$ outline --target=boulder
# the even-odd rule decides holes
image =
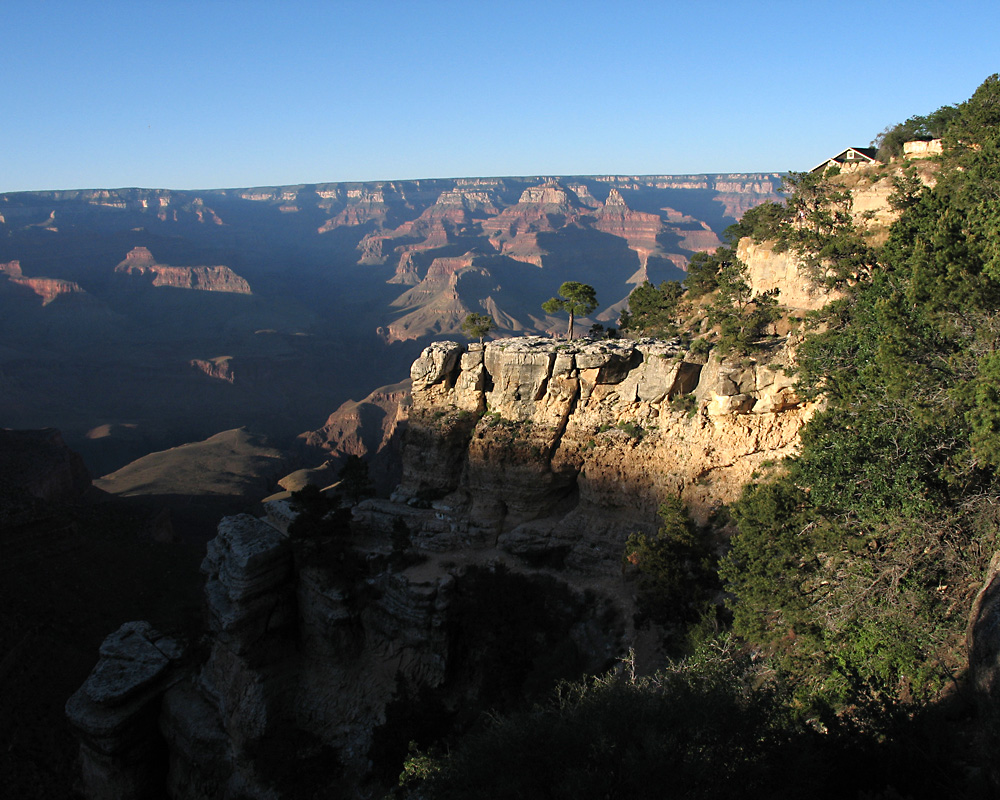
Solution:
[[[179,677],[177,666],[184,651],[176,641],[159,633],[147,622],[129,622],[107,637],[101,646],[99,661],[85,682],[67,701],[66,714],[80,741],[80,761],[84,792],[88,798],[100,800],[115,798],[160,798],[167,765],[166,749],[158,728],[158,717],[162,695]]]
[[[410,374],[413,390],[417,391],[448,380],[454,371],[462,351],[462,346],[455,342],[445,341],[434,343],[426,348],[411,367]]]

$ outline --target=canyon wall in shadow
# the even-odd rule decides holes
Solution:
[[[614,325],[621,302],[638,282],[680,279],[691,252],[717,247],[723,230],[752,205],[778,197],[778,174],[739,175],[484,178],[327,184],[204,191],[137,189],[32,192],[0,195],[0,425],[13,428],[58,427],[96,475],[108,474],[140,456],[240,427],[268,435],[280,447],[289,448],[299,433],[317,428],[339,404],[404,377],[410,363],[434,336],[455,334],[465,315],[474,310],[492,315],[501,335],[560,331],[564,321],[546,316],[539,306],[567,279],[591,283],[602,304],[591,321]]]

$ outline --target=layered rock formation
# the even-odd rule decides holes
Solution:
[[[192,367],[211,378],[231,384],[235,382],[236,378],[232,363],[232,358],[228,356],[220,356],[212,359],[193,359],[189,362]]]
[[[165,751],[158,729],[160,697],[177,675],[170,667],[184,654],[181,646],[174,640],[164,636],[144,622],[127,623],[106,638],[100,649],[100,660],[84,684],[67,702],[66,714],[81,738],[80,761],[83,788],[87,798],[135,798],[160,796],[166,775]]]
[[[14,261],[0,265],[0,277],[4,278],[9,285],[29,290],[42,299],[42,306],[48,305],[61,295],[84,293],[84,291],[76,282],[44,277],[29,277],[24,275],[19,261]]]
[[[368,465],[370,479],[381,494],[388,494],[398,483],[401,477],[401,458],[402,440],[410,404],[410,382],[406,381],[380,388],[359,401],[347,401],[331,414],[322,428],[303,435],[304,442],[310,448],[316,448],[333,459],[340,466],[348,455],[363,457]]]
[[[412,368],[413,398],[403,462],[403,479],[391,501],[369,500],[358,511],[367,524],[385,531],[401,513],[416,542],[430,550],[497,547],[513,555],[584,571],[605,571],[620,558],[620,546],[631,531],[656,529],[656,508],[668,496],[680,496],[701,521],[734,496],[761,465],[794,452],[798,432],[813,410],[799,401],[782,367],[790,364],[788,352],[779,348],[763,362],[722,363],[689,354],[676,342],[647,341],[559,342],[531,337],[490,342],[484,347],[444,342],[430,346]]]
[[[127,254],[125,259],[116,266],[115,272],[136,279],[146,279],[153,287],[163,287],[243,294],[251,294],[250,287],[246,280],[234,273],[229,267],[221,265],[215,266],[175,267],[157,263],[152,253],[145,247],[135,247]]]
[[[621,304],[637,282],[677,280],[693,251],[712,248],[737,211],[727,198],[739,196],[746,206],[779,198],[776,174],[721,176],[536,176],[357,182],[195,191],[159,189],[110,189],[0,194],[0,291],[4,308],[0,320],[0,419],[19,428],[58,426],[96,474],[109,472],[142,455],[246,424],[290,444],[301,431],[315,428],[340,403],[397,379],[432,336],[456,336],[467,313],[489,313],[502,336],[561,330],[564,321],[543,314],[539,305],[569,279],[593,285],[601,305],[590,322],[615,325]],[[87,432],[99,426],[138,432],[126,441],[110,436],[95,440]]]
[[[642,278],[646,278],[645,271],[651,256],[671,260],[670,255],[661,245],[659,240],[661,236],[673,234],[677,238],[679,247],[692,251],[713,249],[721,243],[716,235],[706,226],[697,232],[707,236],[698,237],[696,233],[687,231],[681,232],[681,228],[675,225],[665,226],[659,214],[644,213],[630,209],[619,191],[613,187],[604,205],[596,214],[594,226],[597,230],[625,239],[629,247],[638,256]],[[673,262],[682,268],[685,263],[684,259],[678,259]],[[629,281],[636,282],[636,275]]]
[[[356,508],[352,532],[328,519],[310,534],[290,527],[297,514],[284,499],[269,502],[264,520],[243,515],[223,520],[202,566],[211,635],[207,656],[193,661],[123,656],[113,636],[93,674],[67,709],[83,743],[81,753],[91,797],[104,797],[160,774],[172,797],[289,796],[304,779],[312,791],[338,783],[360,796],[394,775],[407,743],[434,719],[467,725],[475,711],[561,677],[602,669],[633,640],[631,591],[619,576],[623,539],[634,530],[656,530],[658,503],[679,494],[703,520],[764,462],[793,452],[798,429],[809,416],[777,364],[789,358],[781,349],[763,363],[726,364],[692,356],[676,341],[560,341],[528,337],[474,345],[440,342],[427,348],[411,369],[412,395],[401,482],[391,500],[368,500]],[[108,698],[93,696],[106,673],[120,678]],[[154,633],[135,627],[142,652],[158,648]],[[296,742],[293,754],[275,748],[280,741]],[[324,434],[330,442],[339,436],[332,422]],[[125,747],[128,730],[140,751]]]
[[[93,673],[67,704],[67,714],[81,741],[81,761],[87,797],[155,797],[164,791],[173,798],[293,797],[325,791],[341,796],[370,796],[385,789],[379,769],[398,770],[407,742],[431,724],[462,718],[470,722],[483,694],[497,693],[495,670],[519,682],[537,673],[550,682],[556,676],[537,666],[555,646],[571,651],[574,669],[600,670],[621,647],[624,623],[611,600],[580,591],[547,576],[515,573],[496,566],[448,565],[436,560],[396,560],[388,536],[355,540],[347,553],[335,539],[347,535],[344,529],[303,539],[286,535],[293,513],[284,501],[273,502],[267,521],[243,515],[224,519],[202,565],[211,644],[204,659],[182,659],[180,648],[142,623],[130,623],[107,639]],[[485,597],[513,631],[505,642],[488,641],[495,628],[479,609]],[[529,664],[503,664],[512,653],[499,647],[513,647]],[[506,609],[495,604],[497,592],[509,596]],[[435,722],[421,721],[419,707]]]

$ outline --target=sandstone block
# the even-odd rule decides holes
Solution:
[[[722,395],[714,394],[707,407],[707,413],[711,416],[723,416],[727,415],[749,413],[753,407],[755,402],[754,398],[745,394]]]
[[[66,703],[67,718],[81,740],[80,753],[81,775],[86,796],[98,800],[117,798],[143,798],[160,796],[167,757],[156,725],[162,693],[178,678],[172,666],[182,656],[182,648],[173,640],[163,636],[146,622],[129,622],[105,639],[100,648],[100,659],[88,678]]]
[[[529,352],[522,351],[506,352],[487,347],[485,365],[493,380],[493,390],[488,393],[487,399],[490,407],[509,419],[522,419],[527,406],[543,398],[555,359],[555,352]]]
[[[455,383],[455,404],[459,409],[479,413],[485,411],[486,403],[484,392],[488,375],[482,362],[482,353],[476,365],[470,359],[470,365],[465,367],[465,356],[463,355],[463,366]]]
[[[457,342],[444,341],[429,345],[411,367],[410,373],[414,392],[435,384],[447,381],[454,371],[464,348]]]
[[[576,367],[575,354],[566,352],[557,352],[552,374],[555,376],[572,375]]]
[[[210,541],[201,569],[206,574],[205,593],[210,626],[233,652],[269,659],[273,659],[271,635],[294,622],[294,601],[291,593],[292,563],[290,542],[286,536],[265,522],[243,514],[221,520],[216,538]]]
[[[483,364],[484,358],[484,346],[477,343],[470,343],[469,350],[461,355],[460,363],[462,371],[472,370],[477,367]]]
[[[206,556],[201,566],[201,571],[219,583],[231,601],[238,601],[264,593],[287,580],[291,567],[291,554],[288,539],[272,526],[247,514],[223,518],[219,525],[217,536],[208,543]]]
[[[618,384],[618,393],[624,402],[633,403],[639,401],[654,403],[660,403],[677,393],[676,386],[683,362],[677,361],[671,357],[643,352],[643,361],[638,367],[630,371],[626,378]]]
[[[749,282],[754,295],[779,288],[778,302],[787,308],[804,311],[820,309],[838,296],[812,280],[801,260],[792,250],[777,252],[775,242],[757,243],[746,237],[737,244],[737,257],[747,265]]]

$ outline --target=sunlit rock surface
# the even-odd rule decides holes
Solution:
[[[655,529],[657,506],[670,496],[680,496],[698,519],[706,520],[721,503],[733,500],[754,471],[795,451],[798,432],[814,410],[795,395],[792,378],[783,372],[791,357],[781,343],[760,359],[729,362],[691,355],[677,341],[581,340],[566,342],[536,337],[492,341],[485,346],[438,342],[427,348],[411,369],[413,396],[403,457],[403,480],[390,500],[368,500],[357,512],[368,524],[385,529],[401,513],[422,547],[437,550],[498,547],[509,553],[559,563],[571,569],[603,571],[620,556],[620,548],[630,531]]]

